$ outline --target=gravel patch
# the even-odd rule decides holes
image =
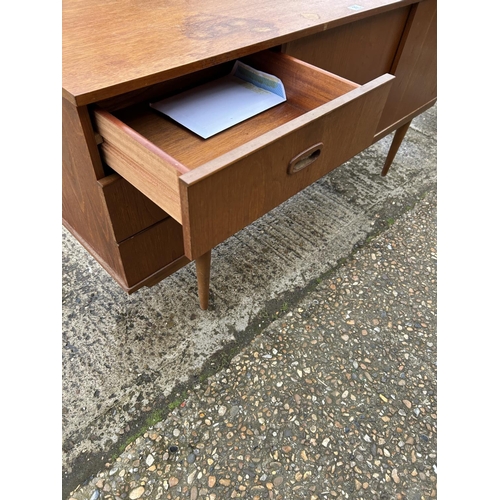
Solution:
[[[414,207],[321,280],[304,299],[272,323],[232,360],[228,367],[189,389],[169,417],[153,426],[127,446],[122,454],[74,491],[69,498],[76,500],[121,499],[226,499],[235,498],[304,499],[345,498],[389,500],[396,499],[418,500],[437,497],[436,305],[436,192],[431,192]]]

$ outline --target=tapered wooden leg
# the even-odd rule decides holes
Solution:
[[[202,310],[206,310],[208,308],[209,294],[210,273],[211,259],[211,251],[209,251],[195,260],[196,266],[197,277],[198,285],[198,291],[200,306]]]
[[[411,123],[411,119],[410,121],[404,124],[403,126],[396,130],[391,146],[386,159],[385,164],[382,171],[381,176],[385,176],[387,174],[392,163]]]

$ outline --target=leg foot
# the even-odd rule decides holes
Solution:
[[[398,129],[396,131],[389,151],[386,160],[385,164],[382,171],[381,176],[385,176],[387,174],[392,163],[411,123],[411,119],[410,121],[406,123]]]
[[[195,260],[196,266],[198,286],[198,291],[200,306],[202,310],[206,310],[208,308],[209,292],[210,275],[211,257],[211,251],[209,251]]]

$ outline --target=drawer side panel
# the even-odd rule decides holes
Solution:
[[[100,149],[105,163],[106,163],[135,187],[154,202],[164,208],[172,217],[181,223],[180,198],[179,194],[178,179],[179,174],[188,171],[185,167],[139,134],[128,127],[106,111],[100,110],[95,110],[95,117],[98,133],[105,139]]]
[[[109,143],[104,143],[101,147],[101,153],[104,161],[123,177],[130,183],[156,204],[161,206],[168,214],[180,223],[182,222],[180,203],[180,198],[178,190],[178,180],[176,176],[173,180],[170,176],[158,175],[149,162],[136,162],[126,154]]]

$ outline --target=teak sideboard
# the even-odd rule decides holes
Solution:
[[[413,118],[433,105],[437,99],[436,57],[436,0],[256,0],[246,3],[230,0],[105,0],[63,0],[63,88],[62,111],[63,136],[62,205],[63,224],[127,293],[155,284],[195,259],[201,308],[207,309],[211,249],[252,222],[389,133],[396,131],[382,174],[386,174]],[[149,103],[228,74],[236,59],[279,77],[285,85],[288,101],[208,139],[202,139],[150,108]]]

